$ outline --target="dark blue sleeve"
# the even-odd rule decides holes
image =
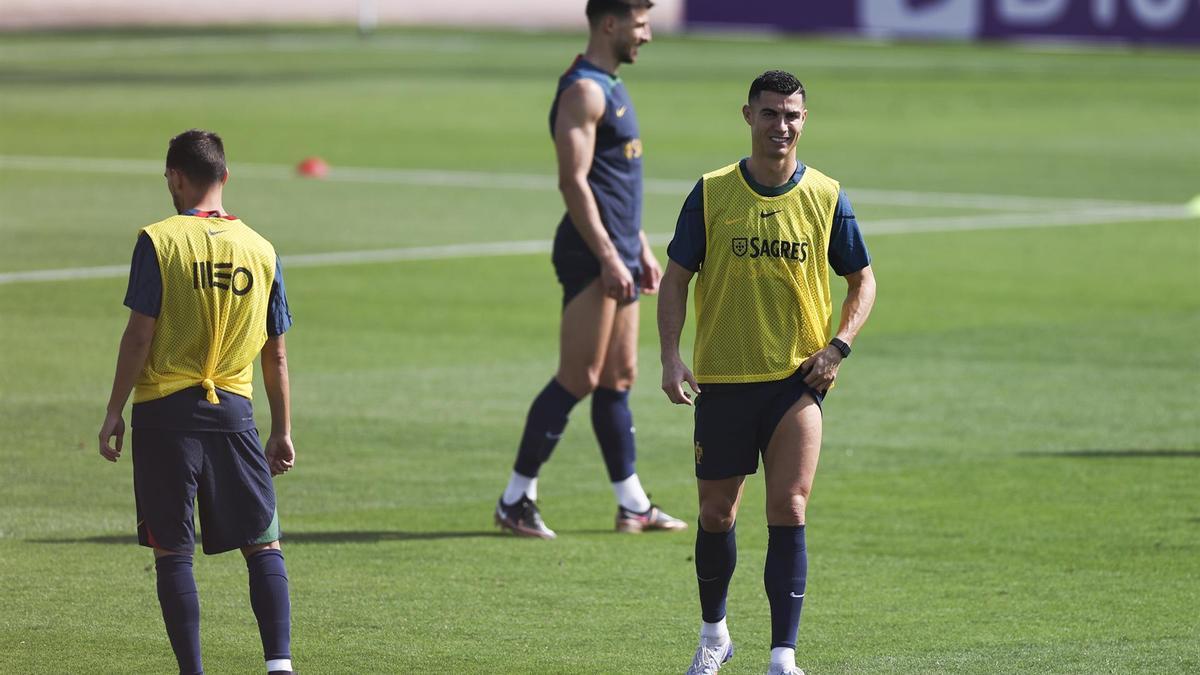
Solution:
[[[839,193],[838,201],[832,224],[828,255],[829,264],[840,277],[860,271],[872,263],[849,200],[844,191]]]
[[[277,255],[275,274],[269,297],[267,317],[267,332],[270,337],[276,337],[282,335],[291,327],[293,320],[289,310],[281,263]]]
[[[136,243],[131,262],[130,271],[124,305],[142,314],[157,318],[161,310],[162,288],[161,272],[153,242],[147,234],[141,233]]]
[[[706,250],[706,236],[703,207],[703,179],[696,184],[686,199],[680,213],[673,238],[668,247],[668,257],[681,266],[693,272],[697,272],[704,261]]]

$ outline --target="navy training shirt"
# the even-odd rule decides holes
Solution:
[[[131,426],[135,428],[191,431],[241,432],[255,428],[251,400],[227,391],[219,392],[220,405],[208,403],[203,387],[188,388],[161,398],[134,404],[132,409]],[[153,243],[149,236],[143,233],[138,236],[131,262],[130,273],[124,304],[133,311],[157,318],[161,311],[162,284],[161,273]],[[289,310],[280,260],[277,255],[275,275],[269,297],[266,331],[269,336],[276,337],[283,334],[291,327],[293,320]]]
[[[849,200],[844,191],[840,191],[831,229],[828,256],[830,266],[840,277],[862,270],[871,263],[870,257]],[[679,215],[674,236],[668,247],[669,258],[690,271],[697,272],[703,263],[706,251],[706,233],[703,208],[703,179],[700,179],[687,197]],[[750,176],[744,158],[739,164],[739,169],[748,184],[760,195],[770,197],[782,195],[799,183],[806,168],[800,161],[790,180],[782,186],[770,187],[760,185]]]
[[[642,199],[643,195],[642,162],[642,148],[636,114],[631,100],[622,80],[586,60],[580,55],[560,78],[549,116],[550,131],[553,139],[560,97],[566,89],[581,79],[589,79],[600,85],[605,94],[605,110],[597,125],[593,158],[587,179],[596,201],[603,224],[623,262],[634,272],[640,272]],[[557,228],[554,248],[556,256],[561,252],[591,252],[568,215],[564,215]]]

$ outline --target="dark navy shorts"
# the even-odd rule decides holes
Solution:
[[[552,259],[556,275],[563,288],[563,308],[594,280],[600,277],[600,264],[591,251],[563,250],[555,249]],[[640,279],[642,271],[640,267],[629,267],[634,281],[634,297],[626,302],[636,301],[640,295]]]
[[[139,543],[144,546],[188,554],[194,551],[194,502],[198,504],[204,554],[215,554],[254,544],[270,543],[280,537],[272,478],[256,428],[240,432],[185,431],[133,428],[132,449]]]
[[[701,384],[701,392],[695,400],[695,429],[694,438],[697,479],[716,480],[757,473],[759,455],[765,452],[776,428],[788,410],[806,394],[811,394],[820,407],[825,394],[817,392],[804,383],[802,375],[798,372],[784,379],[770,382],[725,384]]]

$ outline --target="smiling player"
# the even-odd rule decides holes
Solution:
[[[751,131],[751,157],[704,175],[684,204],[672,242],[658,309],[664,391],[673,403],[693,405],[682,383],[698,394],[695,400],[695,465],[700,503],[700,524],[694,549],[702,618],[699,644],[688,674],[714,674],[734,653],[726,622],[726,596],[736,562],[735,521],[746,475],[756,473],[760,453],[764,466],[769,537],[764,577],[773,625],[769,674],[797,674],[795,648],[806,581],[805,515],[823,435],[821,404],[875,302],[875,283],[869,257],[850,204],[837,182],[796,160],[796,146],[807,116],[805,89],[792,74],[770,70],[753,81],[742,114]],[[694,375],[679,357],[679,339],[685,317],[688,284],[697,277]],[[836,336],[828,340],[832,312],[828,268],[847,279],[848,290]]]

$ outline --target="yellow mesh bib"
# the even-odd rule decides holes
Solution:
[[[703,199],[706,240],[705,258],[697,277],[695,300],[697,331],[694,352],[694,374],[700,383],[731,383],[762,382],[782,379],[794,373],[802,361],[826,345],[832,311],[827,257],[830,231],[839,193],[839,183],[807,166],[799,183],[782,196],[762,197],[747,184],[737,163],[703,176]]]
[[[266,322],[270,290],[274,280],[276,260],[273,246],[239,220],[177,215],[142,229],[153,242],[162,278],[162,302],[149,357],[138,379],[134,394],[134,403],[160,398],[198,384],[207,390],[210,403],[219,403],[217,388],[250,398],[252,394],[253,362],[267,339]]]

